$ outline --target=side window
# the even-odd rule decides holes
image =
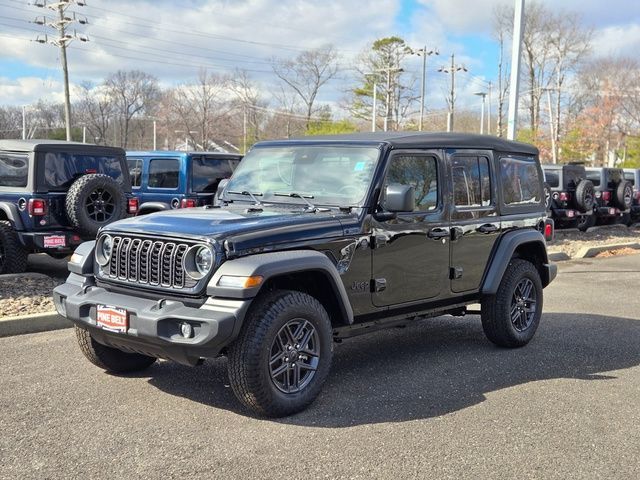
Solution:
[[[489,160],[485,157],[477,157],[454,157],[452,161],[452,171],[454,202],[455,206],[460,207],[478,207],[491,205],[491,183],[489,169]]]
[[[9,187],[26,187],[28,178],[28,155],[0,152],[0,186]]]
[[[149,187],[154,188],[178,188],[179,172],[179,159],[151,159],[149,166]]]
[[[536,163],[533,159],[509,157],[504,157],[500,159],[500,172],[504,202],[507,205],[534,204],[541,202],[541,196],[540,179]]]
[[[142,168],[142,159],[136,158],[128,158],[127,162],[129,170],[131,185],[134,188],[138,188],[141,186]]]
[[[415,211],[431,211],[437,209],[438,198],[437,161],[435,157],[419,155],[399,155],[392,158],[385,184],[386,185],[396,184],[407,185],[414,187],[415,195],[415,202],[416,206]]]

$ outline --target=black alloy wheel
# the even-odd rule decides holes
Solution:
[[[315,328],[308,320],[297,318],[286,323],[275,336],[270,351],[270,362],[269,366],[271,379],[278,390],[288,394],[301,391],[311,382],[316,373],[319,364],[321,351],[319,337]]]
[[[85,207],[86,208],[88,217],[98,223],[102,223],[109,222],[112,218],[114,214],[116,205],[115,199],[109,191],[101,188],[97,188],[87,196]]]
[[[519,332],[525,331],[533,322],[535,317],[537,300],[536,291],[534,284],[529,278],[522,278],[522,280],[517,284],[512,296],[510,315],[511,315],[511,321],[515,329]]]

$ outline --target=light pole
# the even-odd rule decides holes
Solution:
[[[178,134],[181,133],[185,133],[185,151],[189,151],[189,135],[192,134],[198,133],[198,131],[186,130],[174,130],[174,133]],[[197,146],[198,145],[194,146],[197,147]]]
[[[371,131],[374,132],[376,131],[377,109],[377,89],[378,85],[377,81],[377,77],[375,73],[369,72],[371,73],[364,73],[364,76],[373,76],[373,82],[372,93],[373,95],[372,110]]]
[[[447,127],[447,131],[449,132],[453,131],[454,125],[455,99],[455,73],[459,71],[468,71],[464,65],[455,65],[455,54],[451,54],[451,63],[450,67],[442,67],[437,71],[441,72],[446,73],[451,75],[451,87],[450,96],[448,100],[450,107],[449,117]]]
[[[419,122],[419,131],[423,131],[423,122],[425,106],[425,95],[426,73],[426,60],[428,56],[433,55],[439,55],[439,52],[437,48],[429,49],[425,46],[421,48],[416,50],[411,50],[411,53],[422,57],[422,70],[421,93],[420,113]]]
[[[553,112],[551,98],[551,92],[552,88],[544,88],[541,90],[546,91],[548,104],[549,118],[550,134],[551,138],[552,154],[552,163],[557,165],[557,159],[556,136],[556,129],[555,125]]]
[[[525,0],[515,0],[513,37],[510,86],[508,116],[508,126],[507,139],[511,140],[515,140],[517,129],[518,103],[520,74],[522,40],[523,36]]]
[[[477,92],[473,94],[482,97],[481,110],[480,131],[480,135],[484,134],[484,117],[485,107],[487,92]]]

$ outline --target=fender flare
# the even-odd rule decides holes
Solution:
[[[217,297],[241,299],[249,299],[257,296],[261,288],[270,279],[286,274],[310,272],[319,272],[324,275],[332,288],[343,317],[344,324],[353,324],[354,314],[345,287],[335,266],[327,256],[317,251],[311,250],[273,252],[257,254],[230,260],[223,263],[214,274],[207,286],[207,295]],[[219,279],[224,275],[246,277],[259,275],[264,279],[259,287],[248,288],[231,288],[218,286]]]
[[[497,291],[507,267],[517,248],[525,244],[531,244],[542,252],[542,266],[541,279],[544,287],[550,283],[552,279],[548,272],[550,268],[549,263],[544,236],[538,230],[519,230],[505,233],[495,247],[495,252],[492,258],[491,263],[485,274],[482,285],[481,293],[487,295],[495,294]]]
[[[12,222],[16,231],[20,231],[24,230],[24,226],[17,207],[13,204],[5,202],[0,202],[0,210],[7,216],[8,220]]]
[[[171,206],[167,203],[163,202],[145,202],[139,206],[138,214],[145,214],[145,210],[149,210],[148,214],[156,212],[161,211],[171,210]]]

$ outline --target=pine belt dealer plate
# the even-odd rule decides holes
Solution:
[[[96,322],[97,326],[109,331],[120,333],[126,333],[128,329],[128,313],[126,309],[105,305],[96,305]]]
[[[50,236],[45,236],[43,242],[44,248],[66,247],[66,239],[64,235],[52,235]]]

